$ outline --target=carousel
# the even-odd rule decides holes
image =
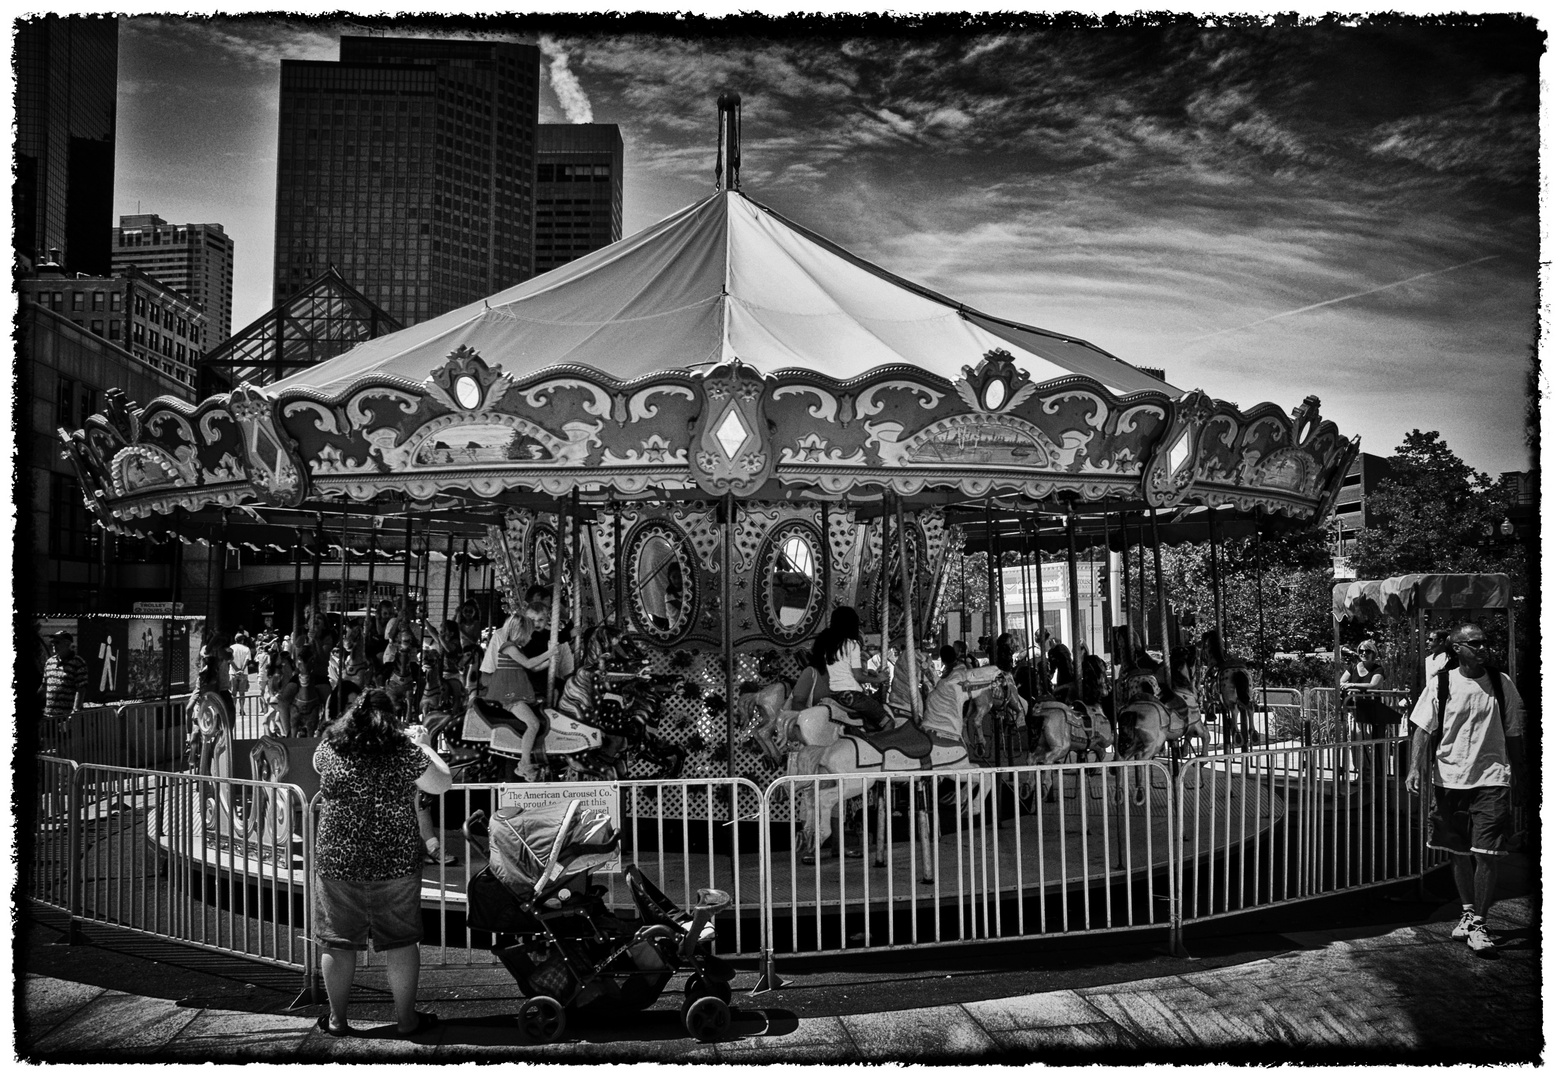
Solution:
[[[483,300],[374,340],[268,386],[245,385],[193,405],[165,397],[140,406],[111,391],[105,411],[63,437],[92,513],[113,532],[307,550],[317,615],[322,581],[341,575],[336,615],[351,615],[354,589],[394,584],[413,623],[439,627],[476,608],[491,628],[543,589],[542,629],[573,646],[568,661],[550,661],[549,698],[524,711],[461,707],[442,717],[441,745],[468,780],[743,776],[760,788],[793,769],[831,767],[824,752],[799,756],[809,727],[781,704],[807,667],[807,651],[840,606],[854,607],[867,633],[900,649],[907,686],[921,687],[968,553],[1022,551],[1021,565],[1066,552],[1071,610],[1079,612],[1077,549],[1126,550],[1132,532],[1142,550],[1234,529],[1308,527],[1326,518],[1358,445],[1321,417],[1313,396],[1289,412],[1270,403],[1244,409],[1199,390],[1181,390],[1083,341],[985,314],[879,268],[751,199],[739,186],[739,104],[731,94],[718,102],[717,190],[638,234]],[[278,734],[235,747],[230,718],[211,703],[196,710],[195,769],[219,777],[249,759],[253,776],[307,782],[309,741]],[[858,750],[853,761],[1008,765],[1030,748],[993,738],[977,754],[959,725],[930,743]],[[1122,684],[1173,658],[1141,647],[1175,640],[1162,602],[1126,603],[1131,631],[1111,659]],[[891,708],[907,729],[923,727],[928,698],[891,692]],[[1176,739],[1151,731],[1127,751],[1151,756]],[[279,838],[293,825],[256,825]]]

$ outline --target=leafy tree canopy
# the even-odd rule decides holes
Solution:
[[[1477,473],[1451,450],[1436,431],[1412,430],[1388,460],[1389,475],[1365,501],[1375,525],[1359,532],[1353,561],[1360,577],[1370,579],[1419,572],[1444,573],[1495,571],[1493,535],[1505,512],[1499,490],[1485,474]]]

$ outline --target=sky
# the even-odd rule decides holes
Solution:
[[[1367,452],[1390,455],[1409,429],[1440,430],[1455,453],[1486,474],[1530,467],[1523,408],[1537,330],[1541,221],[1539,165],[1541,35],[1530,21],[1502,17],[1465,25],[1063,27],[1043,20],[787,22],[764,18],[727,26],[678,21],[506,17],[467,22],[129,16],[121,19],[115,214],[155,213],[172,222],[220,222],[236,242],[234,329],[269,310],[280,60],[334,58],[343,32],[488,37],[535,42],[543,53],[539,121],[618,123],[625,145],[624,235],[706,196],[714,187],[716,96],[726,88],[742,94],[742,188],[748,196],[889,270],[986,312],[1086,340],[1136,365],[1164,368],[1170,382],[1248,407],[1270,400],[1289,412],[1308,396]]]

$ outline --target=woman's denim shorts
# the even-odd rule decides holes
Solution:
[[[376,951],[383,952],[420,943],[422,938],[421,875],[413,875],[378,881],[356,881],[317,877],[313,908],[315,939],[322,947],[338,950],[363,950],[371,939]]]

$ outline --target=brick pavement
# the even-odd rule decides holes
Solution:
[[[734,1027],[724,1042],[702,1046],[685,1035],[673,1008],[652,1009],[612,1028],[582,1026],[555,1046],[516,1046],[514,1023],[503,1017],[451,1017],[421,1046],[395,1038],[387,1025],[366,1028],[370,1038],[331,1040],[314,1030],[313,1017],[182,1006],[174,1002],[28,974],[20,983],[25,1026],[16,1045],[21,1057],[38,1062],[212,1062],[271,1061],[812,1063],[873,1062],[1141,1062],[1146,1061],[1537,1062],[1543,1047],[1539,929],[1534,901],[1520,898],[1500,901],[1490,918],[1501,956],[1485,960],[1448,936],[1458,909],[1447,904],[1426,924],[1284,934],[1293,948],[1250,962],[1158,978],[896,1011],[799,1018],[786,1010],[786,990],[759,998],[736,995]]]

